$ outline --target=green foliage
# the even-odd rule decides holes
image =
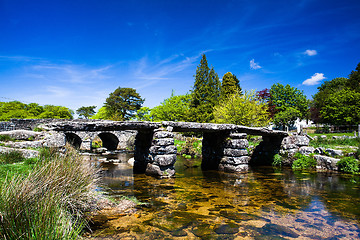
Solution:
[[[141,121],[152,121],[151,110],[149,107],[141,107],[137,112],[136,116],[136,120]]]
[[[10,164],[19,162],[23,162],[25,159],[23,155],[20,151],[9,151],[11,152],[0,153],[0,164]]]
[[[87,107],[83,106],[79,108],[76,111],[76,113],[80,116],[85,117],[83,118],[88,119],[90,118],[95,114],[95,110],[96,106],[89,106]]]
[[[277,126],[282,126],[284,129],[285,127],[286,126],[293,126],[296,120],[301,114],[299,110],[295,108],[291,107],[288,107],[286,110],[279,112],[274,116],[274,124]]]
[[[91,119],[96,119],[109,120],[110,118],[109,114],[105,106],[104,106],[100,108],[96,114],[91,117]]]
[[[210,69],[208,66],[207,60],[205,54],[203,54],[199,65],[196,70],[195,80],[193,88],[191,95],[190,109],[189,114],[189,120],[196,122],[211,122],[213,119],[213,109],[215,105],[217,105],[220,94],[220,82],[218,76],[215,72],[213,67]]]
[[[175,96],[173,92],[170,98],[165,99],[160,105],[152,109],[151,110],[149,119],[150,118],[154,121],[185,121],[187,120],[190,107],[190,102],[191,98],[190,95],[183,95]]]
[[[95,200],[94,191],[95,170],[88,164],[73,150],[68,148],[63,156],[57,155],[53,159],[48,159],[35,167],[35,168],[30,174],[17,176],[12,178],[8,178],[0,185],[0,239],[32,239],[36,240],[55,239],[79,239],[86,222],[84,214]]]
[[[13,118],[20,119],[33,119],[50,118],[54,118],[73,119],[73,111],[65,107],[60,106],[46,105],[43,107],[35,103],[26,104],[16,101],[12,101],[10,102],[0,102],[0,121],[8,121]]]
[[[306,118],[308,115],[308,102],[304,93],[296,88],[291,87],[288,83],[285,87],[279,83],[273,84],[269,92],[270,94],[270,99],[269,101],[273,108],[274,108],[275,116],[280,113],[287,111],[286,113],[281,115],[278,119],[282,119],[283,121],[286,119],[293,119],[294,117],[302,119]],[[291,122],[287,122],[286,125],[291,126]],[[291,111],[287,109],[292,108]]]
[[[220,95],[220,99],[225,99],[230,96],[234,94],[240,92],[241,94],[241,88],[239,84],[239,81],[236,76],[231,73],[232,72],[228,72],[223,76],[222,81]]]
[[[177,149],[178,153],[186,158],[191,158],[198,157],[202,155],[202,141],[194,137],[187,137],[185,141],[183,141],[175,140],[175,144],[177,147]]]
[[[352,90],[344,89],[337,92],[327,97],[324,101],[325,105],[321,108],[320,113],[324,122],[329,123],[335,125],[354,125],[360,123],[360,92],[356,92]]]
[[[297,159],[293,162],[292,167],[293,170],[303,170],[312,169],[316,167],[317,163],[315,159],[309,156],[303,155],[299,153],[296,153],[294,156],[295,159]]]
[[[351,157],[345,157],[343,158],[337,162],[337,165],[340,171],[351,173],[358,173],[360,169],[360,164],[359,160],[355,159]]]
[[[107,113],[111,120],[121,120],[119,121],[129,120],[136,115],[136,113],[141,107],[144,101],[136,91],[135,89],[131,88],[123,88],[119,87],[113,92],[109,96],[106,100],[105,105]]]
[[[318,92],[313,96],[313,100],[311,108],[311,119],[317,123],[323,123],[335,125],[353,125],[359,123],[360,105],[360,62],[354,71],[352,71],[348,78],[335,78],[330,81],[326,81],[318,88]]]
[[[272,165],[274,167],[281,167],[282,165],[282,158],[280,154],[276,154],[273,156],[273,160]]]
[[[10,141],[14,141],[15,139],[8,135],[0,135],[0,141],[6,142]]]
[[[270,120],[268,115],[266,103],[261,102],[256,99],[256,96],[254,91],[249,92],[245,91],[245,93],[241,94],[238,92],[230,96],[224,100],[219,103],[219,105],[215,107],[214,112],[215,123],[225,123],[241,125],[250,126],[265,126],[269,124]]]
[[[339,138],[335,139],[329,138],[323,139],[318,137],[317,139],[310,141],[310,146],[312,146],[316,148],[319,147],[331,147],[329,148],[336,146],[351,146],[355,147],[359,145],[360,143],[360,139],[358,138]],[[331,136],[332,136],[332,134],[328,134]]]

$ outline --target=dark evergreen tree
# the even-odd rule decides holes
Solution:
[[[233,93],[241,92],[241,88],[239,82],[239,81],[236,76],[231,73],[232,72],[228,72],[223,76],[222,80],[220,96],[220,99],[224,100],[225,99],[229,96],[235,94]]]
[[[109,96],[106,100],[105,106],[108,115],[111,120],[118,120],[122,121],[131,119],[141,107],[144,101],[136,91],[135,89],[131,88],[124,88],[118,87],[112,94],[111,92]]]
[[[213,118],[213,108],[218,102],[220,94],[220,82],[218,76],[212,66],[211,70],[208,66],[207,60],[205,54],[203,54],[199,65],[196,70],[195,81],[191,95],[192,99],[190,105],[190,109],[189,120],[196,122],[210,122]]]

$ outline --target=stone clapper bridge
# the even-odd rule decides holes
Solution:
[[[174,165],[176,161],[177,148],[174,144],[174,132],[203,132],[202,149],[202,161],[201,166],[203,170],[218,170],[228,172],[244,172],[248,171],[250,161],[256,159],[262,159],[266,155],[273,154],[279,151],[283,138],[289,135],[287,132],[271,130],[266,128],[248,127],[239,125],[227,124],[202,123],[186,122],[174,122],[166,121],[162,122],[112,121],[105,121],[64,121],[45,124],[45,128],[64,133],[66,137],[66,141],[76,142],[79,147],[82,141],[80,136],[84,136],[84,132],[100,132],[99,136],[103,135],[102,139],[106,147],[115,149],[118,141],[115,133],[126,130],[136,130],[134,160],[134,173],[145,173],[151,175],[162,177],[173,177],[175,173]],[[263,141],[257,146],[251,158],[249,155],[248,150],[249,145],[247,139],[247,134],[252,135],[262,136]],[[91,148],[91,142],[89,142],[87,147]]]

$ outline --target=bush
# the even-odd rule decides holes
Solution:
[[[358,173],[360,169],[359,168],[359,160],[355,159],[351,157],[343,157],[339,162],[338,160],[337,165],[340,171],[351,173]]]
[[[317,163],[315,159],[309,156],[303,155],[299,153],[296,153],[294,156],[296,160],[293,162],[292,167],[293,170],[302,170],[311,169],[316,167]]]
[[[11,179],[6,179],[0,188],[0,212],[1,216],[0,227],[0,238],[5,239],[68,239],[78,239],[86,223],[84,215],[94,201],[94,185],[96,178],[96,171],[72,149],[67,147],[65,154],[51,154],[52,158],[42,162],[27,176],[18,176]]]
[[[15,139],[8,135],[0,135],[0,141],[6,142],[10,141],[14,141]]]
[[[25,159],[23,155],[20,151],[10,151],[12,152],[1,153],[0,156],[0,164],[11,164],[19,162],[23,162]]]
[[[274,167],[281,167],[282,165],[282,156],[281,158],[280,154],[276,154],[273,156],[273,160],[272,165]]]

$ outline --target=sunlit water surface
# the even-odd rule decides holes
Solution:
[[[126,196],[134,196],[140,201],[147,204],[138,206],[136,213],[111,216],[100,226],[93,226],[95,230],[91,235],[100,239],[360,239],[360,177],[334,173],[294,172],[290,169],[274,169],[270,167],[253,168],[248,174],[232,174],[213,171],[202,171],[199,166],[201,159],[196,162],[178,157],[176,164],[176,178],[170,179],[159,179],[141,174],[133,175],[131,166],[126,161],[132,156],[128,154],[118,154],[118,158],[122,162],[117,164],[103,164],[102,180],[109,194],[115,197]]]

